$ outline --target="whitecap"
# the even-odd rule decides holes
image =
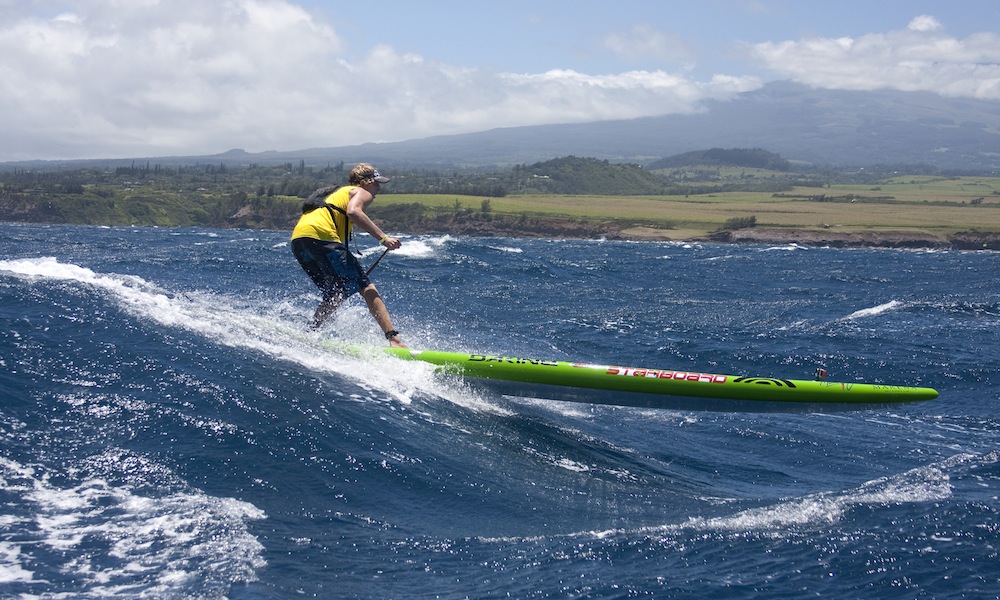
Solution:
[[[58,571],[74,577],[79,594],[88,595],[114,589],[118,595],[162,597],[187,595],[194,580],[201,586],[226,588],[235,582],[255,582],[257,571],[265,566],[262,544],[248,531],[247,522],[266,518],[265,513],[251,504],[231,498],[214,497],[183,486],[160,495],[145,495],[128,486],[116,486],[100,476],[85,476],[74,483],[66,483],[66,477],[40,466],[29,467],[8,459],[0,460],[0,480],[4,492],[16,492],[20,500],[16,509],[32,516],[0,524],[0,582],[47,585],[44,580],[34,578],[41,572]],[[25,544],[50,549],[43,565],[33,554],[20,551]],[[56,556],[60,562],[51,564]]]
[[[874,307],[858,310],[840,319],[842,321],[846,321],[865,318],[879,315],[889,311],[895,310],[903,307],[904,303],[897,300],[894,300]]]

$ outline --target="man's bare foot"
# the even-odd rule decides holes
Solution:
[[[386,339],[389,341],[391,347],[396,348],[407,348],[406,344],[403,344],[399,336],[399,332],[394,329],[385,332]]]

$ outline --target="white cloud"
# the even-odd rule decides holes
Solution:
[[[642,23],[625,32],[618,32],[608,35],[604,41],[604,46],[620,57],[628,61],[643,60],[655,60],[667,63],[690,63],[693,59],[693,53],[681,37],[673,34],[656,30],[648,25]]]
[[[929,91],[948,96],[1000,100],[1000,36],[993,33],[979,33],[960,40],[944,34],[942,24],[932,16],[922,15],[911,20],[906,29],[883,34],[872,33],[855,38],[813,38],[794,41],[760,43],[749,47],[750,54],[770,69],[794,80],[819,88],[867,90],[889,88],[907,91]]]
[[[287,0],[74,0],[71,9],[45,16],[7,9],[0,32],[0,160],[215,153],[237,146],[252,151],[342,145],[475,131],[497,127],[635,117],[697,110],[703,99],[725,97],[760,86],[755,78],[723,77],[700,83],[657,70],[594,76],[567,70],[517,74],[458,68],[379,45],[356,60],[332,25]],[[669,42],[648,31],[649,45],[668,52]]]
[[[353,25],[328,22],[289,0],[70,0],[39,2],[0,3],[0,159],[119,157],[215,153],[239,146],[249,151],[282,150],[418,138],[512,126],[618,119],[698,111],[706,99],[724,99],[762,85],[758,78],[720,74],[704,82],[662,70],[640,70],[598,75],[568,69],[515,73],[454,66],[382,45],[351,49],[336,31]],[[994,33],[975,34],[960,40],[949,36],[936,18],[921,14],[899,31],[840,38],[816,38],[749,45],[746,51],[776,73],[818,87],[858,89],[890,88],[931,91],[948,95],[1000,99],[1000,38]],[[672,64],[690,60],[691,53],[680,39],[644,25],[605,39],[605,47],[624,58],[641,56]]]
[[[332,28],[314,22],[306,12],[290,4],[252,0],[224,3],[191,1],[163,3],[149,0],[142,2],[81,2],[76,12],[49,19],[26,17],[0,27],[0,126],[6,132],[0,153],[4,158],[69,157],[218,149],[225,149],[230,141],[279,141],[283,121],[302,120],[301,109],[319,109],[316,99],[301,100],[301,89],[316,77],[311,60],[341,46]]]
[[[927,32],[941,29],[942,25],[937,19],[929,15],[921,15],[911,20],[908,26],[909,30],[914,31]]]

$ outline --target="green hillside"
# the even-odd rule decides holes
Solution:
[[[393,169],[391,165],[379,165],[392,178],[369,213],[387,229],[404,233],[451,233],[461,235],[592,237],[688,240],[727,230],[760,231],[768,230],[824,232],[819,242],[839,233],[857,235],[887,231],[916,233],[924,240],[945,240],[962,231],[1000,233],[1000,179],[989,176],[956,176],[920,167],[904,175],[894,170],[776,170],[752,166],[762,164],[784,168],[779,156],[757,150],[690,153],[657,170],[591,158],[567,157],[497,171],[477,170],[428,171]],[[345,181],[347,168],[343,163],[318,168],[288,163],[280,166],[177,165],[131,164],[81,169],[15,169],[0,172],[0,220],[14,222],[173,227],[186,226],[290,230],[300,214],[302,200],[316,188]],[[705,164],[700,158],[729,164]]]

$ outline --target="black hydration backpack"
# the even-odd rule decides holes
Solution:
[[[317,189],[311,193],[303,203],[302,208],[302,213],[305,214],[320,208],[325,208],[330,212],[331,218],[336,222],[335,216],[333,210],[339,212],[344,215],[347,220],[349,233],[344,241],[345,248],[348,247],[349,239],[353,233],[353,229],[350,225],[350,221],[345,210],[341,208],[327,203],[325,198],[343,186],[339,185],[332,185]]]
[[[340,209],[332,206],[326,203],[326,198],[342,186],[338,185],[333,185],[320,188],[312,192],[304,202],[302,206],[302,213],[305,214],[317,209],[326,207],[335,209],[344,212]]]

